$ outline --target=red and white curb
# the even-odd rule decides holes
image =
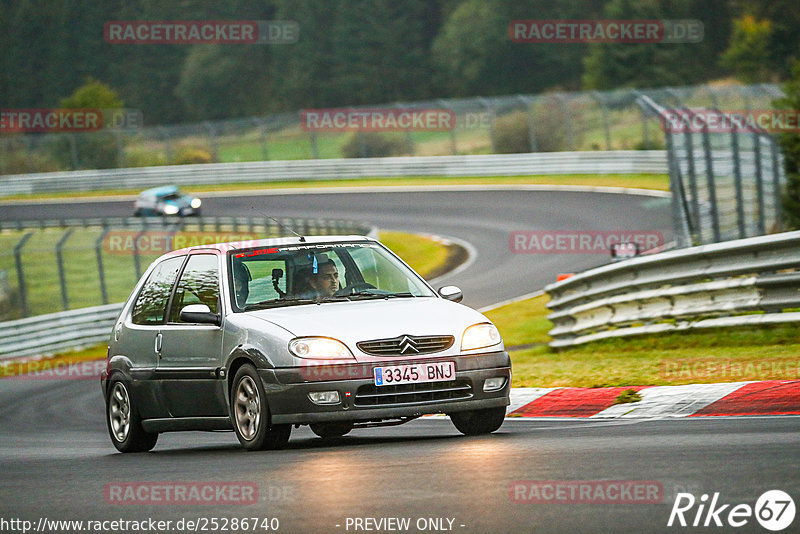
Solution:
[[[557,417],[601,418],[648,418],[757,415],[800,415],[800,380],[779,380],[775,381],[702,384],[675,386],[646,386],[599,388],[511,388],[511,404],[508,408],[507,416],[524,418]],[[634,403],[613,404],[620,393],[630,389],[637,390],[642,400]]]

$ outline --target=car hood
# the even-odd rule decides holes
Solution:
[[[455,339],[453,347],[436,355],[459,354],[461,340],[464,330],[471,325],[489,321],[483,315],[468,307],[435,297],[420,297],[346,302],[334,302],[255,311],[246,313],[277,325],[287,330],[297,337],[312,336],[322,336],[338,339],[347,345],[359,361],[367,361],[376,359],[361,352],[356,347],[356,342],[397,337],[403,335],[452,335]],[[492,350],[501,350],[501,345]]]

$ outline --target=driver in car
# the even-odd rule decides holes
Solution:
[[[308,280],[308,284],[316,293],[318,297],[329,297],[334,295],[340,288],[337,268],[333,260],[329,259],[318,264],[318,268],[316,273],[310,273]]]

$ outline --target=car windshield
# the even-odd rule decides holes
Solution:
[[[229,256],[231,274],[230,279],[233,308],[238,311],[249,311],[259,309],[337,301],[344,302],[361,300],[430,297],[436,296],[419,276],[378,243],[359,242],[316,245],[301,245],[277,247],[265,247],[232,251]]]

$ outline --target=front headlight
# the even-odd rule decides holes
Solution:
[[[347,347],[341,342],[332,338],[316,337],[306,337],[292,340],[289,344],[289,349],[292,354],[300,358],[315,359],[354,359],[353,355]]]
[[[165,205],[163,210],[166,215],[173,215],[178,213],[179,212],[179,208],[178,207],[171,204],[166,204],[168,205]]]
[[[492,346],[501,343],[502,339],[498,330],[492,323],[482,323],[473,325],[467,328],[463,335],[461,349],[462,351],[471,350]]]
[[[197,209],[201,207],[202,203],[202,201],[198,198],[194,198],[191,202],[191,204],[190,204],[192,208]]]

